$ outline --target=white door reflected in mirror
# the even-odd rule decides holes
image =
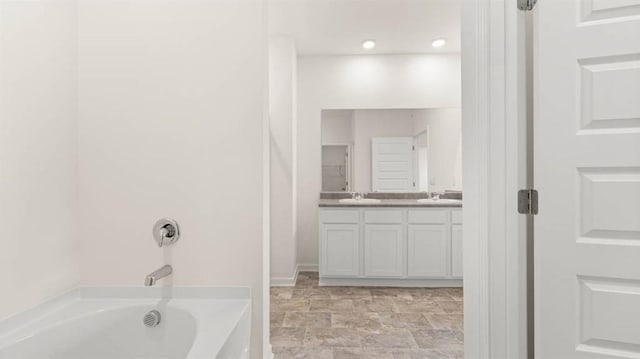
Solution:
[[[425,109],[412,109],[322,110],[322,192],[443,192],[447,190],[462,190],[461,121],[461,113],[459,108],[429,108]]]

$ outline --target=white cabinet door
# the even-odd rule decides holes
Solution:
[[[390,225],[373,224],[365,226],[365,236],[364,240],[365,254],[365,275],[372,277],[399,277],[403,275],[404,260],[403,229],[403,225]]]
[[[640,358],[640,16],[640,0],[584,0],[579,1],[538,1],[535,17],[534,126],[534,183],[541,196],[541,209],[535,219],[535,353],[537,358]]]
[[[435,224],[431,225],[408,225],[408,277],[444,277],[448,276],[448,237],[447,225],[443,224]]]
[[[320,268],[320,275],[325,276],[355,276],[359,275],[359,266],[360,262],[359,247],[359,224],[323,224],[321,227],[321,242],[320,255],[321,259]]]
[[[458,224],[452,224],[451,237],[451,276],[454,277],[459,278],[463,276],[462,241],[462,225]]]

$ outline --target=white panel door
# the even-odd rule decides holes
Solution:
[[[321,224],[321,252],[320,275],[325,276],[355,276],[359,275],[360,256],[359,253],[359,230],[360,226],[357,224]]]
[[[448,276],[448,272],[449,258],[447,225],[443,224],[435,224],[431,225],[408,225],[408,277],[444,277]]]
[[[454,277],[459,278],[463,276],[463,271],[462,232],[462,224],[453,224],[451,228],[451,276]]]
[[[413,170],[414,161],[413,154],[413,137],[379,137],[372,139],[372,191],[377,192],[405,192],[413,190],[415,186]]]
[[[535,8],[534,125],[535,184],[540,196],[540,213],[535,219],[535,355],[542,359],[599,358],[640,358],[640,0],[541,0]]]
[[[375,277],[399,277],[403,275],[404,262],[403,225],[398,225],[369,224],[365,226],[364,246],[365,252],[365,260],[364,267],[366,276]]]

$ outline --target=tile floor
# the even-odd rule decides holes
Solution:
[[[271,287],[271,340],[276,359],[301,359],[305,358],[330,359],[362,358],[371,359],[415,359],[463,358],[462,303],[462,288],[388,288],[366,287],[318,287],[317,273],[300,273],[295,287]]]

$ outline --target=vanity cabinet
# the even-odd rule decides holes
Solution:
[[[321,246],[320,251],[325,254],[321,258],[321,264],[322,272],[330,276],[356,276],[359,274],[360,260],[360,235],[359,224],[334,224],[330,223],[322,225],[321,232]]]
[[[448,242],[447,227],[443,224],[408,224],[408,276],[414,278],[445,278],[448,274]]]
[[[403,234],[403,229],[401,224],[365,224],[364,239],[364,275],[374,277],[401,277],[403,274],[403,259],[404,255]]]
[[[320,211],[320,285],[371,285],[394,286],[462,286],[462,212],[460,208],[383,208],[358,207],[347,209],[336,207],[322,207]]]

